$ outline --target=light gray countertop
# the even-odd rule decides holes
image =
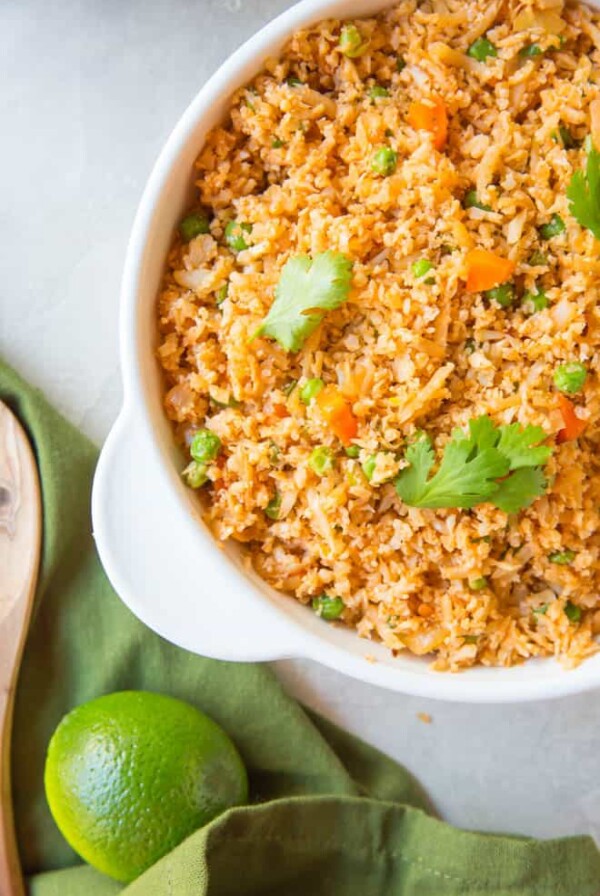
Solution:
[[[117,351],[117,326],[119,281],[129,230],[142,188],[161,145],[188,102],[221,60],[261,25],[290,4],[285,0],[16,0],[0,3],[0,158],[0,354],[43,389],[64,414],[100,444],[118,411],[120,396]],[[313,707],[403,762],[425,785],[445,818],[464,827],[547,837],[591,831],[600,841],[600,700],[596,693],[546,703],[482,707],[444,704],[393,694],[354,681],[307,662],[285,661],[276,666],[290,690]],[[430,713],[432,724],[421,722],[416,713]]]

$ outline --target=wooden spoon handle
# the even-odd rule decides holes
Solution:
[[[3,896],[25,896],[24,887],[15,835],[11,793],[11,771],[10,750],[14,699],[18,674],[33,605],[39,563],[41,540],[41,498],[36,464],[28,440],[15,418],[0,401],[0,703],[0,889]]]

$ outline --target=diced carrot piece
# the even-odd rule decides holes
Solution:
[[[273,405],[273,411],[274,415],[280,418],[284,418],[289,416],[289,412],[287,408],[284,404],[277,403]]]
[[[344,445],[348,445],[357,434],[358,428],[358,422],[352,411],[351,406],[336,386],[328,385],[317,394],[315,401],[325,419],[334,433]]]
[[[558,443],[574,440],[581,436],[587,425],[587,421],[583,420],[576,415],[574,405],[566,396],[561,394],[559,397],[559,406],[564,424],[564,428],[558,432],[556,439]]]
[[[497,255],[490,251],[482,249],[474,249],[466,255],[466,269],[467,273],[466,288],[472,292],[479,292],[491,289],[509,280],[515,269],[515,262]]]
[[[448,133],[448,120],[446,106],[443,100],[439,97],[433,97],[428,101],[416,101],[410,104],[407,116],[408,123],[416,130],[425,130],[432,133],[435,148],[441,150],[445,147]]]

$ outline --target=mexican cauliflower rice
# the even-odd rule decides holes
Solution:
[[[297,34],[254,80],[233,96],[226,120],[209,135],[197,161],[197,204],[182,222],[173,246],[158,307],[160,361],[166,376],[165,409],[190,459],[183,476],[204,495],[205,515],[217,538],[240,541],[256,570],[271,585],[310,606],[329,624],[336,619],[392,649],[430,656],[435,669],[456,671],[474,664],[513,665],[530,657],[552,655],[570,667],[596,651],[600,620],[600,393],[597,374],[600,355],[600,153],[600,17],[583,6],[521,0],[406,0],[375,17],[351,22],[324,21]]]

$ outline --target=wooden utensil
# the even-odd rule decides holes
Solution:
[[[0,891],[3,896],[25,896],[24,887],[15,835],[10,782],[10,751],[12,720],[17,677],[32,610],[39,563],[41,540],[41,501],[37,466],[28,440],[13,414],[0,401]]]

